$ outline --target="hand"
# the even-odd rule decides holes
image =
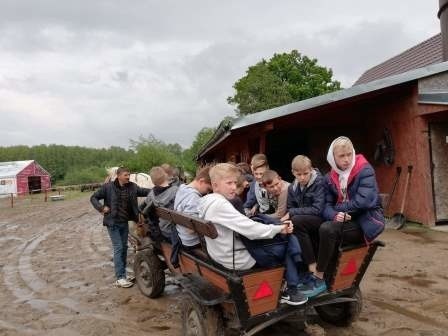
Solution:
[[[251,209],[250,210],[250,215],[252,216],[256,214],[257,210],[257,206],[255,206]]]
[[[280,220],[282,222],[286,222],[284,221],[290,220],[290,216],[289,213],[286,213]]]
[[[293,223],[290,221],[286,221],[283,223],[283,227],[281,231],[282,234],[291,234],[293,231],[293,227],[294,229]]]
[[[338,214],[336,216],[335,220],[338,222],[342,222],[349,221],[351,220],[351,216],[347,213],[342,212],[338,212]]]
[[[108,206],[104,206],[101,212],[104,214],[108,214],[110,212],[110,208]]]

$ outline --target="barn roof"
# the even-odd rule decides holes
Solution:
[[[443,52],[442,37],[440,33],[432,37],[395,56],[389,59],[384,62],[373,67],[364,72],[358,80],[353,85],[358,85],[405,72],[432,64],[443,62]]]
[[[212,138],[199,152],[198,158],[200,158],[217,145],[229,137],[232,131],[266,121],[304,111],[321,106],[330,106],[335,103],[364,95],[373,92],[420,79],[448,71],[448,62],[443,62],[416,69],[400,74],[391,76],[330,93],[304,100],[255,113],[237,119],[232,126],[226,129],[219,127]]]
[[[14,177],[30,164],[34,162],[34,160],[27,160],[25,161],[20,161],[4,162],[0,162],[0,178]]]

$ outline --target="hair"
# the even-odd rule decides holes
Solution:
[[[117,176],[125,172],[130,173],[130,170],[126,167],[118,167],[116,171],[116,176]]]
[[[156,166],[150,169],[150,176],[155,186],[160,186],[167,181],[168,181],[168,175],[164,169],[160,166]]]
[[[354,149],[354,148],[353,144],[349,138],[344,136],[340,136],[333,141],[333,150],[337,147],[349,147],[350,149]]]
[[[224,178],[231,176],[238,176],[240,175],[240,171],[234,164],[224,163],[219,163],[212,167],[209,172],[210,176],[211,182],[216,182]]]
[[[196,172],[196,174],[194,180],[198,181],[198,180],[202,179],[207,183],[211,183],[210,174],[210,172],[211,166],[205,166],[201,168],[199,168]]]
[[[274,180],[276,178],[280,178],[279,174],[276,171],[272,170],[269,170],[265,171],[262,177],[262,182],[264,186],[271,184]]]
[[[292,161],[291,166],[292,169],[298,171],[296,170],[308,169],[306,168],[312,169],[312,163],[310,159],[306,156],[302,155],[296,155]]]
[[[269,168],[269,166],[267,158],[265,154],[259,153],[260,154],[256,154],[252,157],[251,162],[252,171],[254,171],[258,168],[263,167]]]
[[[241,163],[237,163],[236,166],[240,169],[243,174],[252,174],[251,169],[249,164],[245,162],[239,162]]]
[[[160,167],[164,170],[166,174],[170,177],[174,176],[174,170],[170,164],[166,163],[165,163],[160,166]]]

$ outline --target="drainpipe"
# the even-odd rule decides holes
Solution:
[[[448,61],[448,0],[439,0],[439,9],[438,16],[440,20],[442,37],[443,51],[443,57],[444,61]]]

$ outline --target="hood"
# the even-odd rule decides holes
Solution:
[[[183,201],[186,197],[190,197],[192,193],[193,193],[197,194],[200,198],[201,197],[203,196],[194,188],[189,185],[183,184],[181,184],[178,188],[176,195],[176,200],[175,198],[176,204],[182,203]]]
[[[342,138],[347,138],[345,137],[337,137],[331,144],[328,151],[327,156],[327,160],[333,170],[339,175],[346,173],[347,173],[347,169],[346,171],[344,171],[338,168],[335,162],[334,155],[333,150],[334,152],[334,145],[336,141]],[[349,171],[354,167],[356,154],[354,149],[354,147],[352,152],[353,154],[353,159],[351,167],[348,170]]]
[[[210,206],[216,202],[218,202],[226,199],[225,197],[219,194],[215,193],[211,193],[202,197],[199,201],[198,207],[199,217],[204,218],[205,214]]]

